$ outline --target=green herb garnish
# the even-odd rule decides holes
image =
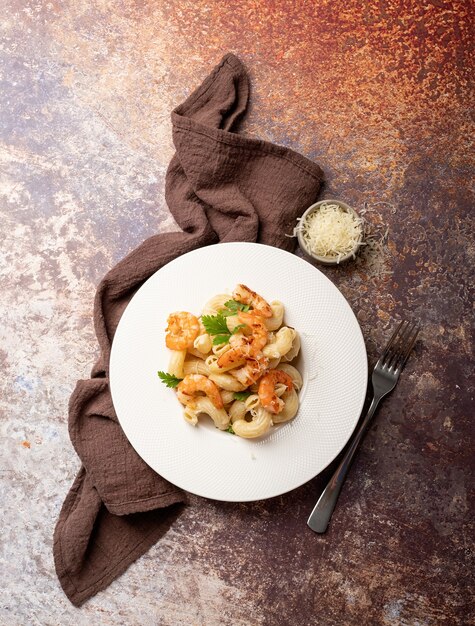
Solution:
[[[175,388],[183,379],[177,377],[168,373],[162,371],[158,371],[157,373],[162,382],[168,387],[171,388]]]
[[[221,334],[213,336],[213,342],[212,340],[213,345],[220,345],[228,343],[231,335],[230,333],[226,334]]]
[[[235,433],[232,427],[232,425],[229,425],[225,432],[227,432],[234,435]]]
[[[230,334],[230,332],[227,326],[225,317],[220,311],[216,316],[208,315],[204,315],[201,319],[204,326],[207,332],[211,335]]]
[[[228,316],[235,315],[240,311],[244,312],[248,312],[250,310],[250,306],[231,299],[231,300],[227,301],[224,306],[228,309],[222,311],[223,315],[227,317]]]
[[[236,326],[235,326],[231,334],[233,335],[237,333],[240,329],[245,327],[248,325],[244,324],[240,324]]]
[[[206,315],[202,316],[202,322],[206,330],[213,338],[213,345],[219,345],[228,343],[230,337],[246,325],[244,324],[240,324],[235,327],[232,332],[227,328],[226,319],[222,312],[218,312],[216,316]]]
[[[243,402],[253,393],[249,392],[243,391],[241,392],[237,392],[233,393],[233,398],[236,400],[243,401]]]

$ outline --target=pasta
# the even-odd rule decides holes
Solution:
[[[208,355],[209,354],[204,354],[195,348],[191,347],[187,349],[187,356],[193,356],[199,359],[204,360],[205,360]]]
[[[211,351],[212,347],[212,340],[209,334],[205,333],[206,334],[199,335],[194,341],[193,346],[196,350],[202,354],[207,355]]]
[[[178,351],[176,350],[170,350],[170,356],[168,370],[170,374],[179,378],[183,378],[184,374],[184,363],[186,356],[186,350],[182,350]]]
[[[274,424],[281,423],[288,421],[294,417],[298,411],[299,403],[297,392],[294,388],[291,392],[285,396],[284,402],[284,406],[281,412],[273,417]]]
[[[293,366],[287,363],[280,363],[279,368],[288,374],[292,379],[293,385],[295,389],[299,392],[303,385],[303,380],[301,375],[299,371]]]
[[[234,392],[227,390],[222,389],[220,392],[223,403],[223,405],[229,405],[235,402],[234,393]]]
[[[185,361],[183,365],[183,372],[185,376],[189,374],[199,374],[207,376],[210,374],[210,370],[208,366],[205,361],[201,360],[198,358],[193,358]]]
[[[217,428],[224,430],[229,426],[229,418],[228,414],[224,408],[217,408],[209,398],[205,396],[199,396],[194,401],[194,407],[198,414],[203,413],[208,415],[211,417]]]
[[[238,315],[231,315],[233,316],[228,316],[226,319],[226,324],[229,331],[232,332],[234,331],[236,327],[240,325],[240,321],[239,320]]]
[[[288,362],[293,360],[298,354],[300,350],[301,344],[300,335],[294,330],[295,334],[293,340],[292,345],[290,349],[281,359]]]
[[[218,429],[249,439],[263,436],[275,425],[287,422],[296,416],[299,406],[299,394],[303,383],[302,376],[296,367],[290,363],[300,351],[300,339],[296,330],[284,324],[284,304],[276,299],[269,303],[261,296],[240,283],[231,294],[218,294],[207,301],[200,316],[181,311],[170,314],[165,339],[170,352],[168,373],[158,372],[159,376],[166,385],[176,389],[178,401],[183,405],[183,418],[194,427],[198,424],[200,415],[208,415]]]
[[[202,311],[202,315],[215,315],[221,310],[225,308],[225,304],[230,298],[229,294],[218,294],[209,300],[204,306]]]
[[[230,374],[222,373],[224,374],[210,374],[209,376],[210,380],[214,382],[217,386],[224,390],[235,392],[240,392],[244,391],[246,387],[242,384],[234,377]]]
[[[239,400],[235,400],[229,409],[229,416],[231,423],[233,423],[238,420],[244,420],[247,413],[248,413],[248,409],[243,401]]]
[[[276,330],[280,328],[282,324],[284,313],[284,306],[282,302],[278,301],[274,301],[270,303],[272,311],[272,317],[265,319],[265,324],[268,330],[272,331]]]
[[[273,422],[272,416],[273,415],[260,406],[252,412],[252,417],[251,421],[247,421],[244,419],[235,420],[232,425],[234,432],[239,436],[245,438],[255,438],[264,435],[270,428]]]
[[[296,333],[294,329],[284,326],[278,330],[270,343],[264,347],[263,351],[264,355],[270,358],[279,358],[283,357],[291,350]]]

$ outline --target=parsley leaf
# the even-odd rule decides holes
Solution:
[[[251,394],[252,396],[251,392],[241,391],[243,392],[237,392],[233,393],[233,398],[236,400],[242,401],[244,402]]]
[[[213,342],[212,340],[213,345],[219,345],[228,343],[231,335],[232,334],[228,332],[227,334],[218,334],[213,336]]]
[[[245,324],[236,325],[232,332],[228,329],[225,316],[220,311],[216,316],[204,315],[202,318],[203,325],[208,333],[213,336],[213,345],[219,345],[227,343],[231,335],[239,331]]]
[[[246,312],[250,311],[250,306],[236,301],[231,299],[225,303],[226,310],[222,312],[224,316],[236,315],[239,311]]]
[[[240,329],[245,327],[248,325],[244,324],[240,324],[236,326],[235,326],[231,334],[233,335],[237,333]]]
[[[232,425],[229,425],[225,432],[227,432],[234,435],[235,433],[232,427]]]
[[[208,315],[204,315],[201,319],[204,326],[207,332],[211,335],[227,334],[229,335],[230,333],[226,323],[226,320],[222,312],[219,312],[216,316]]]
[[[235,334],[242,328],[246,326],[246,324],[240,324],[235,327],[231,333],[229,330],[225,333],[224,332],[213,336],[213,345],[221,345],[229,342],[230,337]]]
[[[162,371],[158,371],[157,373],[162,382],[168,387],[171,388],[175,388],[183,379],[177,377],[168,373]]]

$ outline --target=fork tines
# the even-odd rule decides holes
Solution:
[[[420,330],[419,324],[409,322],[403,319],[398,326],[389,341],[380,359],[381,365],[386,368],[395,371],[402,369],[414,345]]]

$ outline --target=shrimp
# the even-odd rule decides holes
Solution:
[[[246,285],[238,284],[232,294],[234,299],[239,302],[250,305],[265,318],[269,318],[272,317],[273,313],[271,306],[258,294],[250,289]]]
[[[243,351],[240,347],[236,347],[230,349],[225,352],[218,358],[217,363],[218,367],[228,370],[244,365],[246,360],[246,356]]]
[[[261,315],[254,311],[249,313],[239,312],[238,316],[239,322],[246,325],[242,332],[231,336],[229,342],[232,348],[221,354],[217,361],[217,365],[222,368],[231,369],[244,365],[248,359],[254,359],[258,355],[266,344],[268,339],[268,332]]]
[[[268,366],[269,360],[261,354],[254,357],[246,358],[245,365],[235,370],[231,370],[230,373],[243,385],[247,387],[253,384],[264,373]]]
[[[258,394],[261,404],[265,409],[274,414],[280,413],[284,407],[284,402],[275,394],[275,387],[276,383],[282,383],[286,385],[288,391],[293,390],[293,381],[289,374],[288,374],[282,370],[275,369],[270,371],[261,378],[258,389]]]
[[[203,392],[210,400],[216,408],[221,409],[223,408],[223,402],[218,388],[215,383],[205,376],[198,374],[190,374],[185,376],[183,380],[177,385],[177,395],[180,402],[186,406],[192,404],[196,396],[199,392]]]
[[[243,329],[243,333],[251,348],[251,355],[253,356],[260,352],[267,343],[268,339],[268,331],[262,317],[259,313],[254,311],[250,312],[239,312],[238,317],[240,323],[247,325]]]
[[[200,324],[198,319],[190,313],[181,311],[170,314],[167,321],[168,321],[166,340],[166,344],[169,349],[180,351],[193,347],[193,343],[200,331]]]

